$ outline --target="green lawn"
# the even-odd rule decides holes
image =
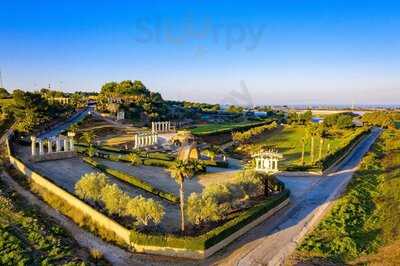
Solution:
[[[212,133],[228,131],[244,127],[261,125],[265,122],[256,122],[252,121],[250,122],[230,123],[213,123],[202,125],[197,125],[193,130],[192,128],[191,132],[196,135],[213,134]]]
[[[270,148],[276,149],[283,154],[284,158],[281,162],[281,165],[285,167],[290,166],[300,165],[301,161],[302,145],[302,138],[306,136],[306,131],[304,126],[286,126],[281,130],[275,131],[265,139],[244,147],[243,150],[248,153],[258,149],[262,146]],[[322,157],[325,157],[328,153],[328,145],[331,153],[342,147],[346,141],[352,137],[353,130],[341,130],[336,132],[341,136],[339,137],[328,137],[324,142],[322,150]],[[310,138],[306,138],[305,155],[305,164],[311,164],[311,142]],[[315,137],[314,141],[315,145],[315,159],[318,160],[320,145],[320,138]]]
[[[400,129],[400,121],[395,121],[395,126],[396,124],[397,129]]]

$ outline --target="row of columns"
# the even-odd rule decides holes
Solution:
[[[63,137],[65,138],[58,137],[53,141],[54,140],[48,139],[46,140],[38,139],[34,136],[31,136],[31,151],[32,157],[39,155],[43,155],[46,153],[44,149],[44,143],[47,143],[47,153],[60,152],[73,152],[74,150],[74,141],[73,137]],[[53,149],[53,143],[55,142],[56,146],[56,150],[54,152]],[[37,152],[36,143],[38,143],[39,149],[38,154]]]
[[[152,132],[170,132],[171,130],[171,123],[170,121],[166,121],[164,122],[152,122]]]
[[[257,158],[255,159],[256,163],[256,170],[261,171],[278,171],[278,159],[266,158]]]
[[[158,143],[158,134],[153,132],[152,133],[144,134],[136,134],[135,137],[135,149],[148,146],[154,145]]]

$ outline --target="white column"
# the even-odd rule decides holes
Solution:
[[[48,153],[52,153],[52,142],[49,138],[47,141],[48,145]]]
[[[40,138],[39,143],[39,154],[42,155],[44,154],[44,151],[43,142]]]
[[[278,170],[278,160],[275,160],[275,170]]]
[[[152,132],[155,132],[155,126],[154,122],[151,123],[152,127]]]
[[[36,156],[36,137],[32,136],[31,137],[31,152],[32,156]]]
[[[168,132],[172,131],[171,130],[171,123],[172,122],[168,121]]]
[[[70,151],[74,151],[74,139],[75,138],[71,137],[69,139],[70,147],[69,145]]]
[[[60,137],[57,137],[56,140],[56,152],[60,152],[61,150],[61,148]]]
[[[135,138],[135,149],[139,148],[138,147],[138,136],[136,133]]]
[[[64,147],[64,151],[67,152],[68,150],[68,140],[66,137],[63,141]]]

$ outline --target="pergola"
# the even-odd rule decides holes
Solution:
[[[275,173],[279,171],[278,164],[278,163],[282,158],[283,160],[283,155],[274,150],[263,150],[258,153],[254,154],[252,157],[254,158],[256,165],[255,170],[260,172],[271,173]]]

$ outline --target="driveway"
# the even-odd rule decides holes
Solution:
[[[284,263],[284,259],[292,253],[305,234],[312,230],[313,226],[319,222],[330,205],[345,187],[356,170],[362,158],[379,135],[381,130],[375,128],[371,134],[358,145],[353,151],[338,167],[335,172],[327,176],[317,177],[313,176],[307,177],[287,177],[281,178],[292,192],[290,207],[281,211],[239,239],[222,251],[203,262],[204,265],[280,265]]]

